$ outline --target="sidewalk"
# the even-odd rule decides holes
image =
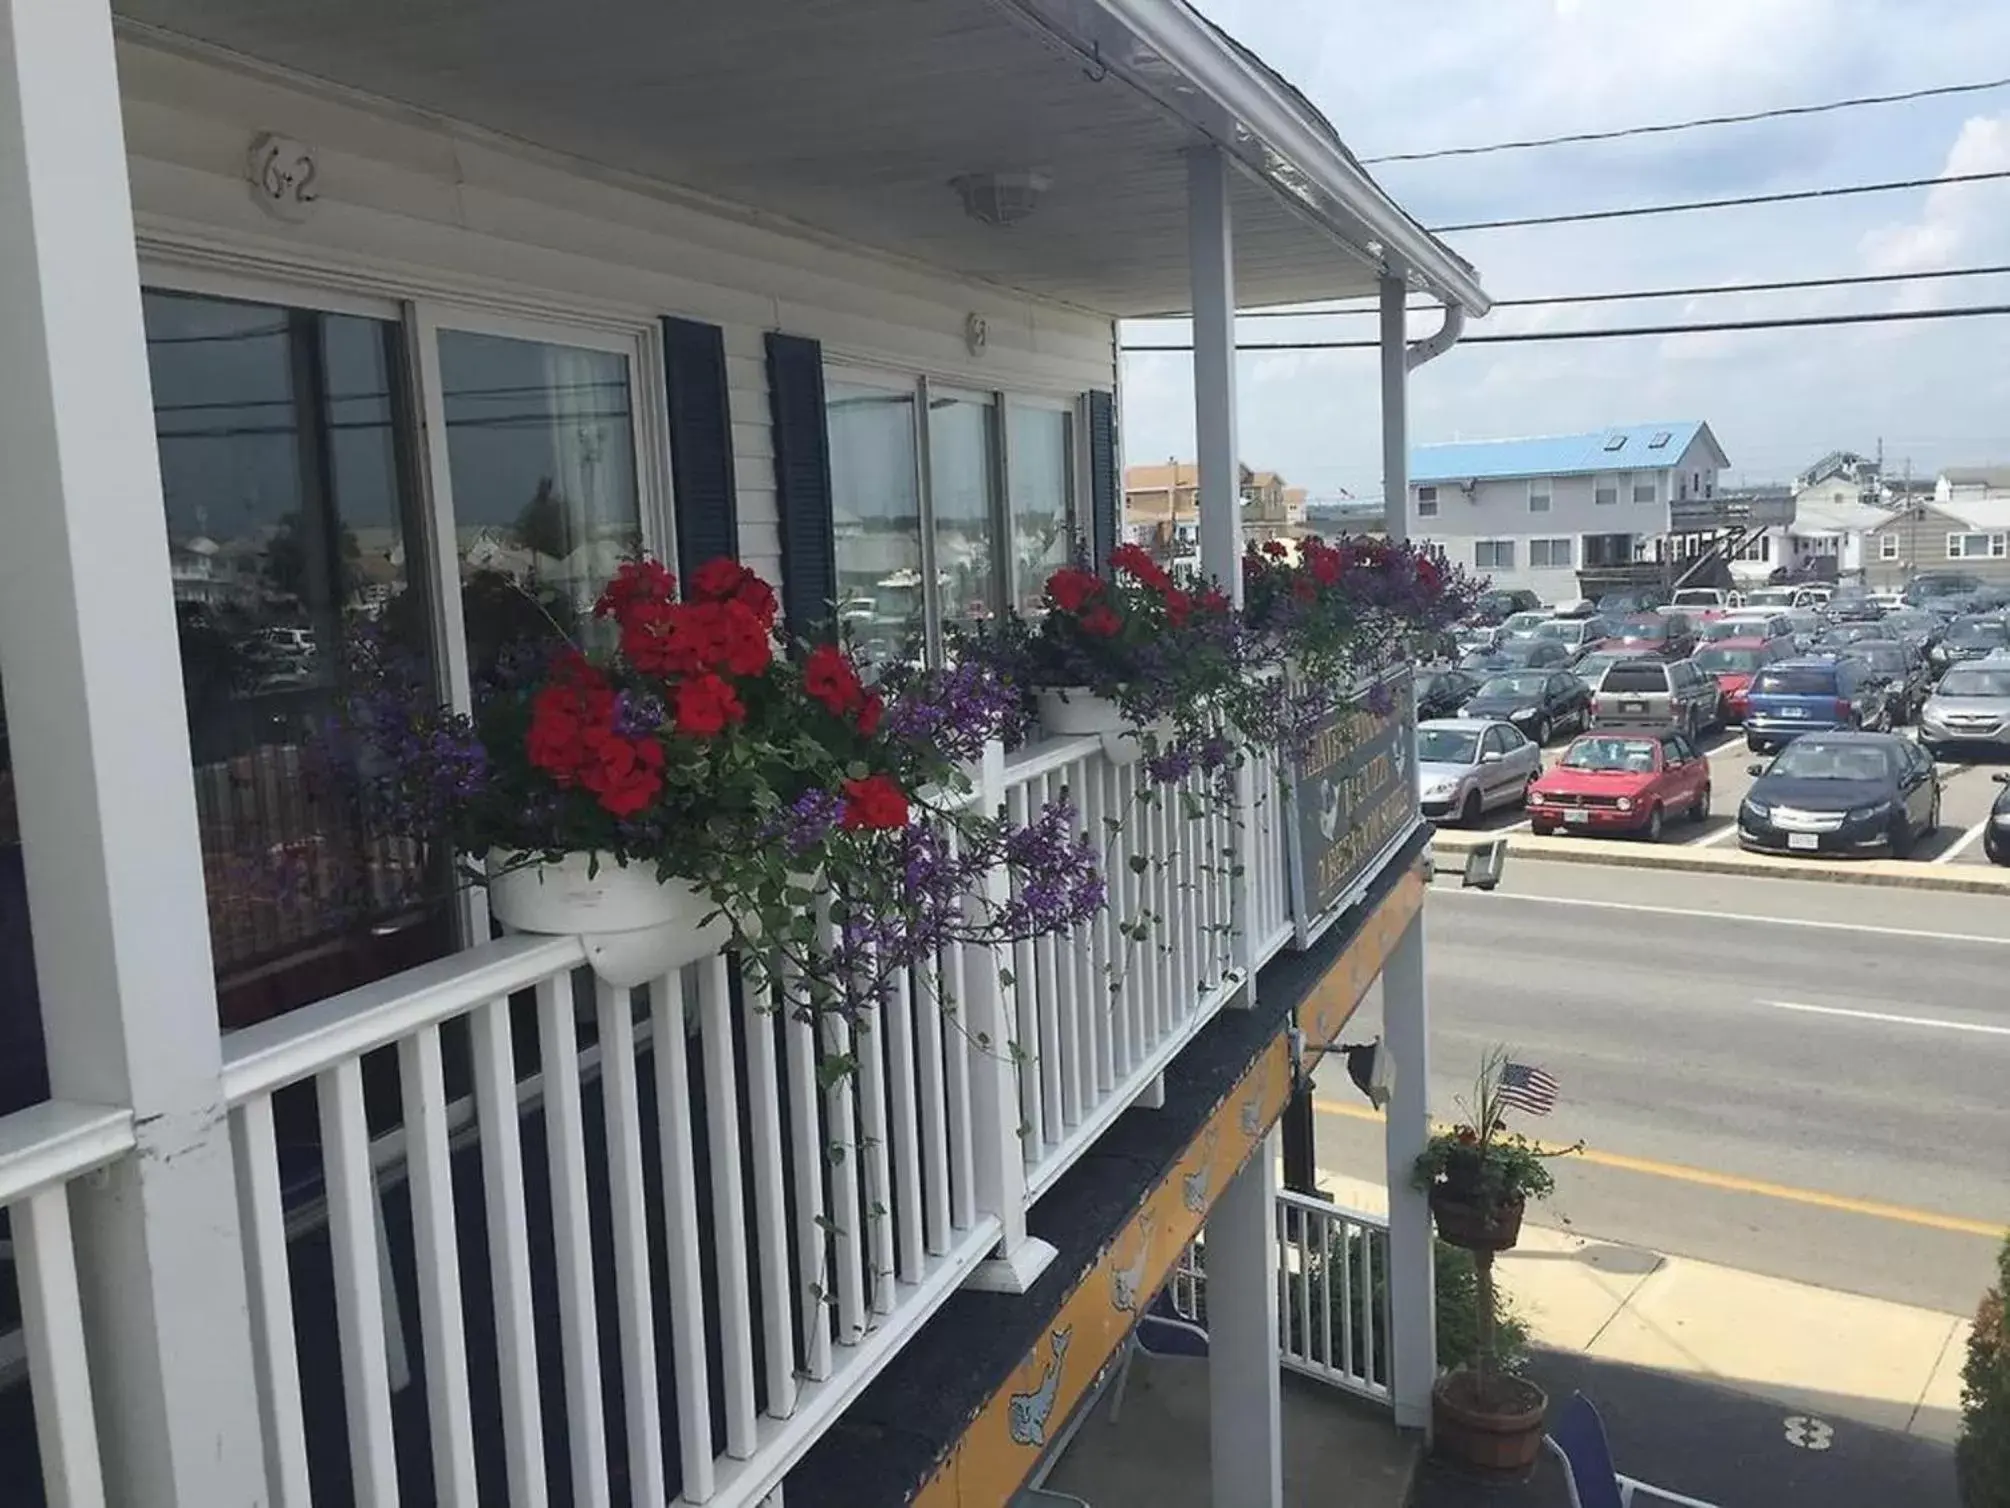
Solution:
[[[1535,1344],[1599,1361],[1670,1373],[1782,1404],[1781,1430],[1790,1418],[1808,1418],[1831,1426],[1840,1420],[1933,1442],[1952,1443],[1959,1425],[1960,1373],[1971,1323],[1965,1318],[1834,1291],[1525,1224],[1518,1248],[1497,1258],[1496,1278],[1528,1322]],[[1387,1209],[1383,1186],[1322,1171],[1321,1185],[1343,1205],[1377,1213]],[[1804,1438],[1820,1439],[1823,1431],[1803,1428]]]

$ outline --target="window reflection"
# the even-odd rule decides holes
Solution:
[[[156,292],[144,302],[180,650],[221,1013],[225,1026],[240,1025],[411,965],[444,950],[451,938],[440,906],[427,904],[421,856],[408,838],[365,832],[326,732],[336,711],[350,657],[363,640],[380,641],[424,688],[434,684],[405,514],[411,465],[396,325],[367,318]]]
[[[1073,479],[1071,415],[1063,409],[1010,404],[1007,413],[1007,449],[1013,563],[1013,603],[1022,615],[1040,611],[1045,581],[1054,569],[1068,562],[1073,543]]]
[[[460,331],[445,331],[438,337],[447,444],[471,676],[478,686],[495,676],[510,646],[551,643],[560,632],[578,641],[591,633],[591,606],[622,560],[638,552],[641,537],[634,423],[627,359],[615,353]]]
[[[996,486],[997,475],[994,406],[989,398],[938,393],[931,393],[929,420],[930,497],[943,617],[946,624],[966,626],[996,616],[1001,591],[993,542],[997,531]]]
[[[914,394],[830,380],[825,391],[830,462],[835,555],[840,609],[849,632],[868,658],[882,662],[919,657],[924,631],[924,602]]]

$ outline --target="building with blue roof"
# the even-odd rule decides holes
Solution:
[[[1423,445],[1411,449],[1407,528],[1413,537],[1441,545],[1448,557],[1503,587],[1529,589],[1551,602],[1578,597],[1577,571],[1653,558],[1654,544],[1670,534],[1671,507],[1678,502],[1714,498],[1728,459],[1705,421],[1649,422],[1569,435]]]

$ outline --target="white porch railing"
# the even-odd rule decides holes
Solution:
[[[1238,987],[1231,933],[1235,827],[1218,802],[1207,798],[1199,772],[1179,782],[1156,784],[1141,762],[1114,764],[1094,737],[1046,743],[1006,767],[1004,800],[1011,819],[1024,823],[1050,801],[1071,801],[1088,832],[1104,847],[1109,903],[1092,921],[1070,932],[1015,946],[1009,970],[1020,1074],[1021,1128],[1030,1197],[1045,1192],[1146,1089]]]
[[[1284,771],[1274,750],[1265,750],[1252,754],[1254,803],[1250,819],[1248,859],[1252,967],[1259,969],[1293,940],[1294,931],[1288,825],[1292,817]]]
[[[130,1112],[58,1102],[47,1102],[0,1118],[0,1209],[7,1213],[45,1497],[51,1508],[102,1508],[105,1493],[68,1200],[69,1184],[120,1157],[135,1145]]]
[[[1280,1191],[1277,1197],[1277,1279],[1279,1286],[1279,1365],[1379,1403],[1390,1403],[1390,1326],[1387,1301],[1388,1227],[1385,1217],[1346,1209],[1296,1192]],[[1169,1281],[1173,1306],[1182,1317],[1206,1327],[1206,1280],[1203,1242],[1184,1250]]]

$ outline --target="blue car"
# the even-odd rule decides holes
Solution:
[[[1806,732],[1849,730],[1890,730],[1894,717],[1889,683],[1859,661],[1803,658],[1781,661],[1761,669],[1750,684],[1744,725],[1749,750],[1766,753],[1784,746]]]

